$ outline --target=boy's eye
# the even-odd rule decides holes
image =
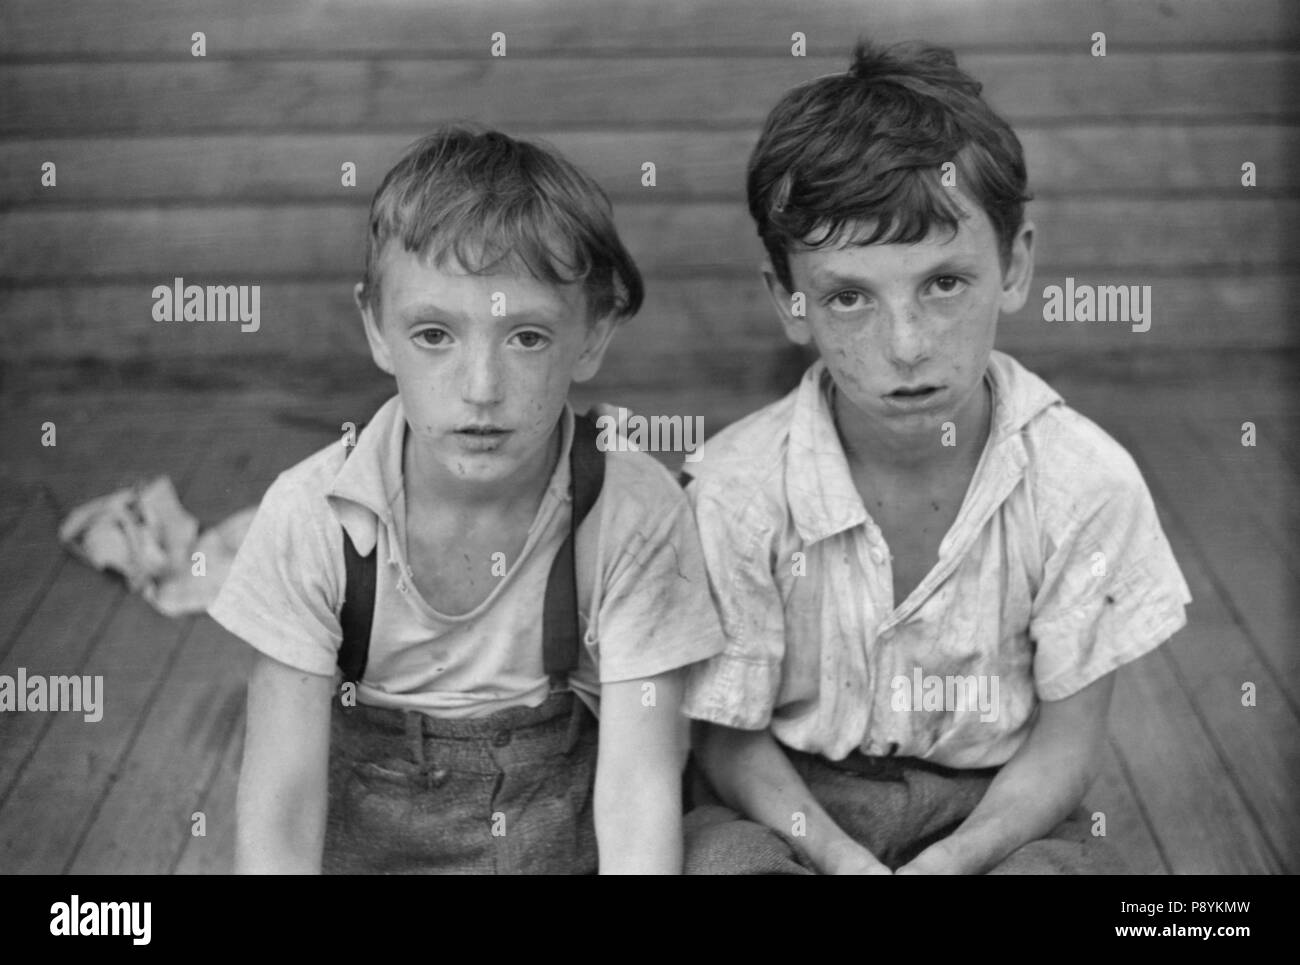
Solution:
[[[844,290],[833,295],[828,302],[830,308],[841,311],[854,310],[864,307],[865,299],[862,293],[854,290]]]
[[[959,277],[955,276],[937,276],[932,283],[935,290],[940,294],[949,295],[958,293],[964,289],[966,285],[965,281]]]
[[[524,331],[516,334],[514,337],[523,348],[530,349],[542,348],[549,343],[549,339],[543,334],[535,331]]]
[[[446,344],[447,337],[447,333],[440,329],[425,329],[418,332],[413,336],[415,340],[421,344],[431,347],[437,347]]]

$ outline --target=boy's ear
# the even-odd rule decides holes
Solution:
[[[387,374],[394,375],[395,373],[389,349],[381,329],[381,321],[371,305],[364,297],[364,283],[357,283],[353,289],[354,301],[362,317],[363,325],[369,347],[375,364]]]
[[[1008,265],[1003,277],[1000,307],[1002,313],[1015,313],[1026,303],[1033,275],[1034,261],[1033,247],[1035,227],[1031,221],[1025,220],[1012,243]]]
[[[801,293],[791,293],[787,291],[775,272],[770,260],[765,258],[760,270],[769,295],[777,311],[778,316],[788,338],[797,345],[808,345],[812,340],[812,332],[807,319],[806,297]]]
[[[591,323],[588,327],[582,350],[575,363],[572,376],[573,382],[586,382],[595,376],[598,372],[619,320],[616,314],[612,312]]]

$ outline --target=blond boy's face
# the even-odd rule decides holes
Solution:
[[[361,306],[368,339],[377,366],[395,377],[410,429],[414,462],[433,482],[470,483],[508,493],[512,480],[532,477],[549,454],[549,447],[572,382],[589,380],[597,371],[614,326],[613,319],[598,319],[588,325],[586,298],[580,285],[553,286],[524,274],[472,275],[453,260],[439,267],[390,242],[381,257],[382,299],[376,310]]]
[[[944,422],[956,421],[978,390],[993,346],[998,315],[1023,306],[1032,272],[1032,225],[1027,222],[1015,241],[1006,271],[1002,269],[994,226],[980,207],[965,203],[966,216],[955,233],[940,229],[918,244],[880,244],[791,251],[789,259],[793,284],[806,298],[806,318],[791,312],[791,298],[768,268],[764,273],[790,339],[803,345],[814,341],[835,381],[839,397],[839,417],[860,418],[897,437],[937,440]]]

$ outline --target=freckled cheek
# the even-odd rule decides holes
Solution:
[[[823,321],[816,331],[816,341],[820,351],[838,384],[851,392],[867,392],[872,373],[883,366],[876,339],[865,328],[849,331]]]
[[[822,353],[830,359],[861,359],[868,343],[867,333],[861,328],[853,329],[832,318],[821,317],[813,325],[814,341]]]
[[[882,343],[878,334],[867,329],[863,328],[837,340],[834,349],[834,356],[840,360],[840,364],[856,372],[868,373],[882,365],[883,355],[881,348]]]
[[[571,379],[569,373],[562,364],[524,365],[511,373],[508,394],[514,400],[515,410],[528,425],[539,431],[548,430],[567,396]]]
[[[869,355],[863,349],[850,346],[841,346],[838,351],[832,349],[826,361],[836,382],[840,386],[851,396],[859,396],[868,393],[868,382],[873,367]]]
[[[988,326],[995,323],[1000,312],[1000,290],[994,289],[982,294],[972,308],[972,318],[978,327]]]
[[[435,356],[431,353],[423,351],[408,343],[394,348],[391,354],[394,364],[396,377],[409,383],[430,386],[445,386],[455,380],[455,370],[449,359]]]
[[[996,317],[997,307],[996,298],[986,295],[976,299],[972,299],[947,311],[937,312],[932,318],[931,330],[936,341],[942,341],[948,344],[980,341],[984,339]]]

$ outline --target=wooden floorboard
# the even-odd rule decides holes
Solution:
[[[247,647],[208,618],[202,618],[181,645],[179,656],[159,690],[140,731],[81,846],[70,869],[75,873],[167,873],[176,865],[193,827],[192,819],[217,768],[231,732],[243,712],[246,675],[252,654]],[[285,468],[296,453],[331,441],[314,436],[304,447],[305,430],[269,425],[254,432],[239,433],[227,425],[213,438],[191,501],[195,511],[234,511],[257,503],[270,479]],[[228,820],[228,815],[205,815],[205,823]]]
[[[1116,750],[1133,782],[1136,794],[1152,817],[1152,829],[1175,874],[1245,874],[1281,871],[1280,866],[1242,797],[1231,781],[1193,706],[1170,667],[1165,653],[1159,650],[1125,667],[1117,676],[1111,718]]]
[[[149,419],[150,413],[194,407],[194,401],[172,395],[165,402],[96,391],[59,396],[51,393],[20,400],[8,399],[0,408],[7,429],[4,474],[7,479],[21,481],[28,498],[27,509],[0,543],[0,658],[6,652],[40,600],[70,559],[55,538],[59,524],[69,510],[81,503],[145,478],[169,473],[179,485],[181,475],[169,449],[157,445],[158,434],[166,427]],[[54,424],[54,446],[41,445],[46,422]]]
[[[1255,423],[1256,435],[1254,447],[1238,446],[1227,461],[1239,468],[1248,485],[1260,487],[1259,507],[1278,510],[1292,537],[1286,548],[1294,559],[1300,552],[1300,507],[1296,505],[1296,495],[1300,490],[1300,382],[1280,390],[1273,379],[1265,382],[1235,383],[1228,388],[1228,397],[1234,404],[1234,418],[1227,421],[1236,428],[1240,444],[1243,422]]]
[[[1183,421],[1186,436],[1205,456],[1204,471],[1220,478],[1223,489],[1241,494],[1236,505],[1254,519],[1255,531],[1263,533],[1267,545],[1291,573],[1300,573],[1300,504],[1296,501],[1300,491],[1300,482],[1282,450],[1273,442],[1265,438],[1264,444],[1250,447],[1241,445],[1243,419],[1238,415],[1199,418],[1188,416]]]
[[[1201,525],[1206,491],[1223,503],[1218,513],[1234,525],[1259,524],[1252,499],[1255,490],[1244,488],[1240,474],[1220,473],[1215,451],[1240,445],[1240,433],[1216,440],[1225,423],[1214,420],[1205,396],[1168,388],[1143,393],[1144,416],[1112,427],[1134,454],[1146,474],[1170,541],[1193,595],[1188,626],[1165,648],[1172,670],[1222,767],[1224,779],[1232,783],[1251,822],[1260,832],[1271,858],[1266,866],[1247,870],[1295,869],[1300,858],[1300,818],[1294,804],[1300,797],[1300,720],[1282,687],[1289,682],[1262,660],[1262,648],[1251,638],[1237,608],[1247,603],[1235,600],[1219,574],[1241,564],[1242,545],[1217,548],[1214,538],[1224,527]],[[1285,570],[1272,542],[1258,538],[1250,562]],[[1104,410],[1106,393],[1094,386],[1071,393],[1084,409]],[[1256,687],[1256,706],[1242,706],[1242,686],[1248,681]]]
[[[15,480],[0,477],[0,542],[6,540],[19,521],[30,512],[32,503],[43,495],[39,490],[29,485],[24,485]]]
[[[1149,418],[1127,422],[1117,431],[1137,452],[1159,501],[1188,537],[1183,556],[1201,561],[1224,603],[1267,665],[1293,710],[1300,716],[1300,653],[1294,645],[1294,628],[1300,615],[1300,569],[1293,535],[1287,524],[1300,493],[1300,486],[1270,448],[1259,450],[1240,446],[1240,421],[1236,415],[1225,415],[1205,395],[1163,390],[1157,394],[1163,410],[1180,413],[1160,422]]]
[[[1293,481],[1300,476],[1300,384],[1296,381],[1294,373],[1277,372],[1261,380],[1236,381],[1227,387],[1228,397],[1234,404],[1234,412],[1240,412],[1241,417],[1237,424],[1238,432],[1242,422],[1250,421],[1256,424],[1256,448],[1278,453],[1283,465],[1289,467]],[[1300,363],[1291,360],[1291,368]],[[1279,389],[1278,382],[1283,382],[1284,388]]]
[[[0,664],[0,672],[13,676],[23,667],[31,674],[64,675],[81,673],[88,653],[121,603],[125,593],[113,578],[82,565],[72,565],[63,570],[40,608]],[[9,794],[56,716],[49,713],[7,713],[0,716],[0,829],[7,824],[14,834],[25,834],[22,821],[5,822],[4,818]],[[3,853],[3,837],[0,833],[0,853]]]
[[[110,419],[99,432],[63,436],[62,462],[51,467],[44,461],[55,454],[18,446],[16,456],[31,479],[43,479],[36,473],[47,471],[30,515],[25,517],[39,564],[31,572],[54,573],[39,607],[18,631],[0,658],[0,672],[14,675],[21,666],[34,674],[57,675],[81,673],[86,658],[125,596],[124,581],[71,559],[57,542],[56,492],[61,490],[70,504],[102,493],[132,479],[134,474],[147,474],[150,459],[157,465],[162,441],[172,431],[156,421],[125,416]],[[17,713],[0,716],[0,810],[55,717],[46,713]],[[42,402],[32,408],[41,413],[54,413],[62,424],[86,424],[74,416],[84,410],[80,406]],[[15,617],[14,583],[4,582],[8,589],[0,630],[7,629]],[[0,573],[5,562],[20,563],[24,557],[0,550]],[[133,440],[129,447],[120,443],[126,434]],[[0,855],[5,852],[0,834]],[[25,580],[14,580],[21,589]],[[96,489],[96,477],[104,482]],[[0,814],[0,829],[6,827]],[[54,561],[44,563],[50,553]]]
[[[94,819],[83,832],[69,869],[74,873],[160,873],[170,869],[180,836],[190,825],[187,798],[196,803],[229,725],[230,703],[227,693],[241,668],[232,652],[204,632],[209,620],[195,618],[184,622],[189,626],[165,675],[139,719],[142,725],[125,751],[114,777],[95,806]],[[224,486],[234,471],[236,453],[209,446],[204,452],[195,488],[201,491]],[[186,694],[177,694],[177,681]]]
[[[244,726],[244,717],[241,711],[227,737],[218,768],[203,794],[198,809],[205,817],[206,827],[204,836],[191,836],[185,843],[174,869],[176,874],[230,874],[234,869],[235,811],[239,769],[242,758]]]
[[[1294,632],[1297,616],[1297,592],[1300,576],[1276,550],[1265,526],[1247,506],[1254,495],[1237,488],[1211,467],[1205,454],[1197,453],[1180,420],[1178,395],[1158,397],[1171,414],[1162,422],[1149,415],[1116,426],[1116,435],[1137,450],[1158,502],[1183,521],[1190,539],[1222,592],[1226,602],[1294,708],[1300,708],[1300,648],[1295,647]]]
[[[56,538],[58,519],[53,506],[42,494],[35,494],[29,500],[23,514],[0,544],[0,584],[4,589],[0,604],[0,660],[12,647],[15,639],[32,618],[54,579],[64,564],[63,551],[58,547]]]
[[[1178,635],[1169,650],[1176,672],[1200,713],[1233,778],[1254,811],[1263,830],[1288,873],[1295,873],[1300,867],[1300,773],[1300,722],[1278,683],[1247,642],[1241,628],[1221,602],[1196,556],[1188,548],[1185,535],[1170,535],[1196,601],[1190,610],[1189,626]],[[1254,687],[1254,705],[1243,704],[1243,685]]]
[[[11,873],[56,873],[66,871],[107,786],[116,779],[120,758],[134,739],[151,695],[175,655],[177,645],[192,629],[194,620],[173,621],[157,613],[140,596],[128,595],[112,613],[98,638],[91,641],[80,674],[103,677],[103,719],[90,724],[79,714],[53,714],[21,773],[16,777],[0,810],[0,867]],[[117,440],[116,451],[125,454],[127,464],[171,473],[184,480],[200,453],[185,445],[184,421],[169,410],[167,419],[132,407],[98,412],[96,427],[102,437]],[[97,462],[82,464],[83,484],[95,485]],[[183,501],[186,487],[178,486]]]
[[[1105,817],[1105,840],[1121,854],[1129,873],[1137,875],[1168,874],[1169,869],[1153,831],[1148,816],[1136,797],[1132,785],[1112,744],[1108,741],[1104,749],[1101,769],[1096,780],[1083,801],[1095,823],[1098,813]]]

